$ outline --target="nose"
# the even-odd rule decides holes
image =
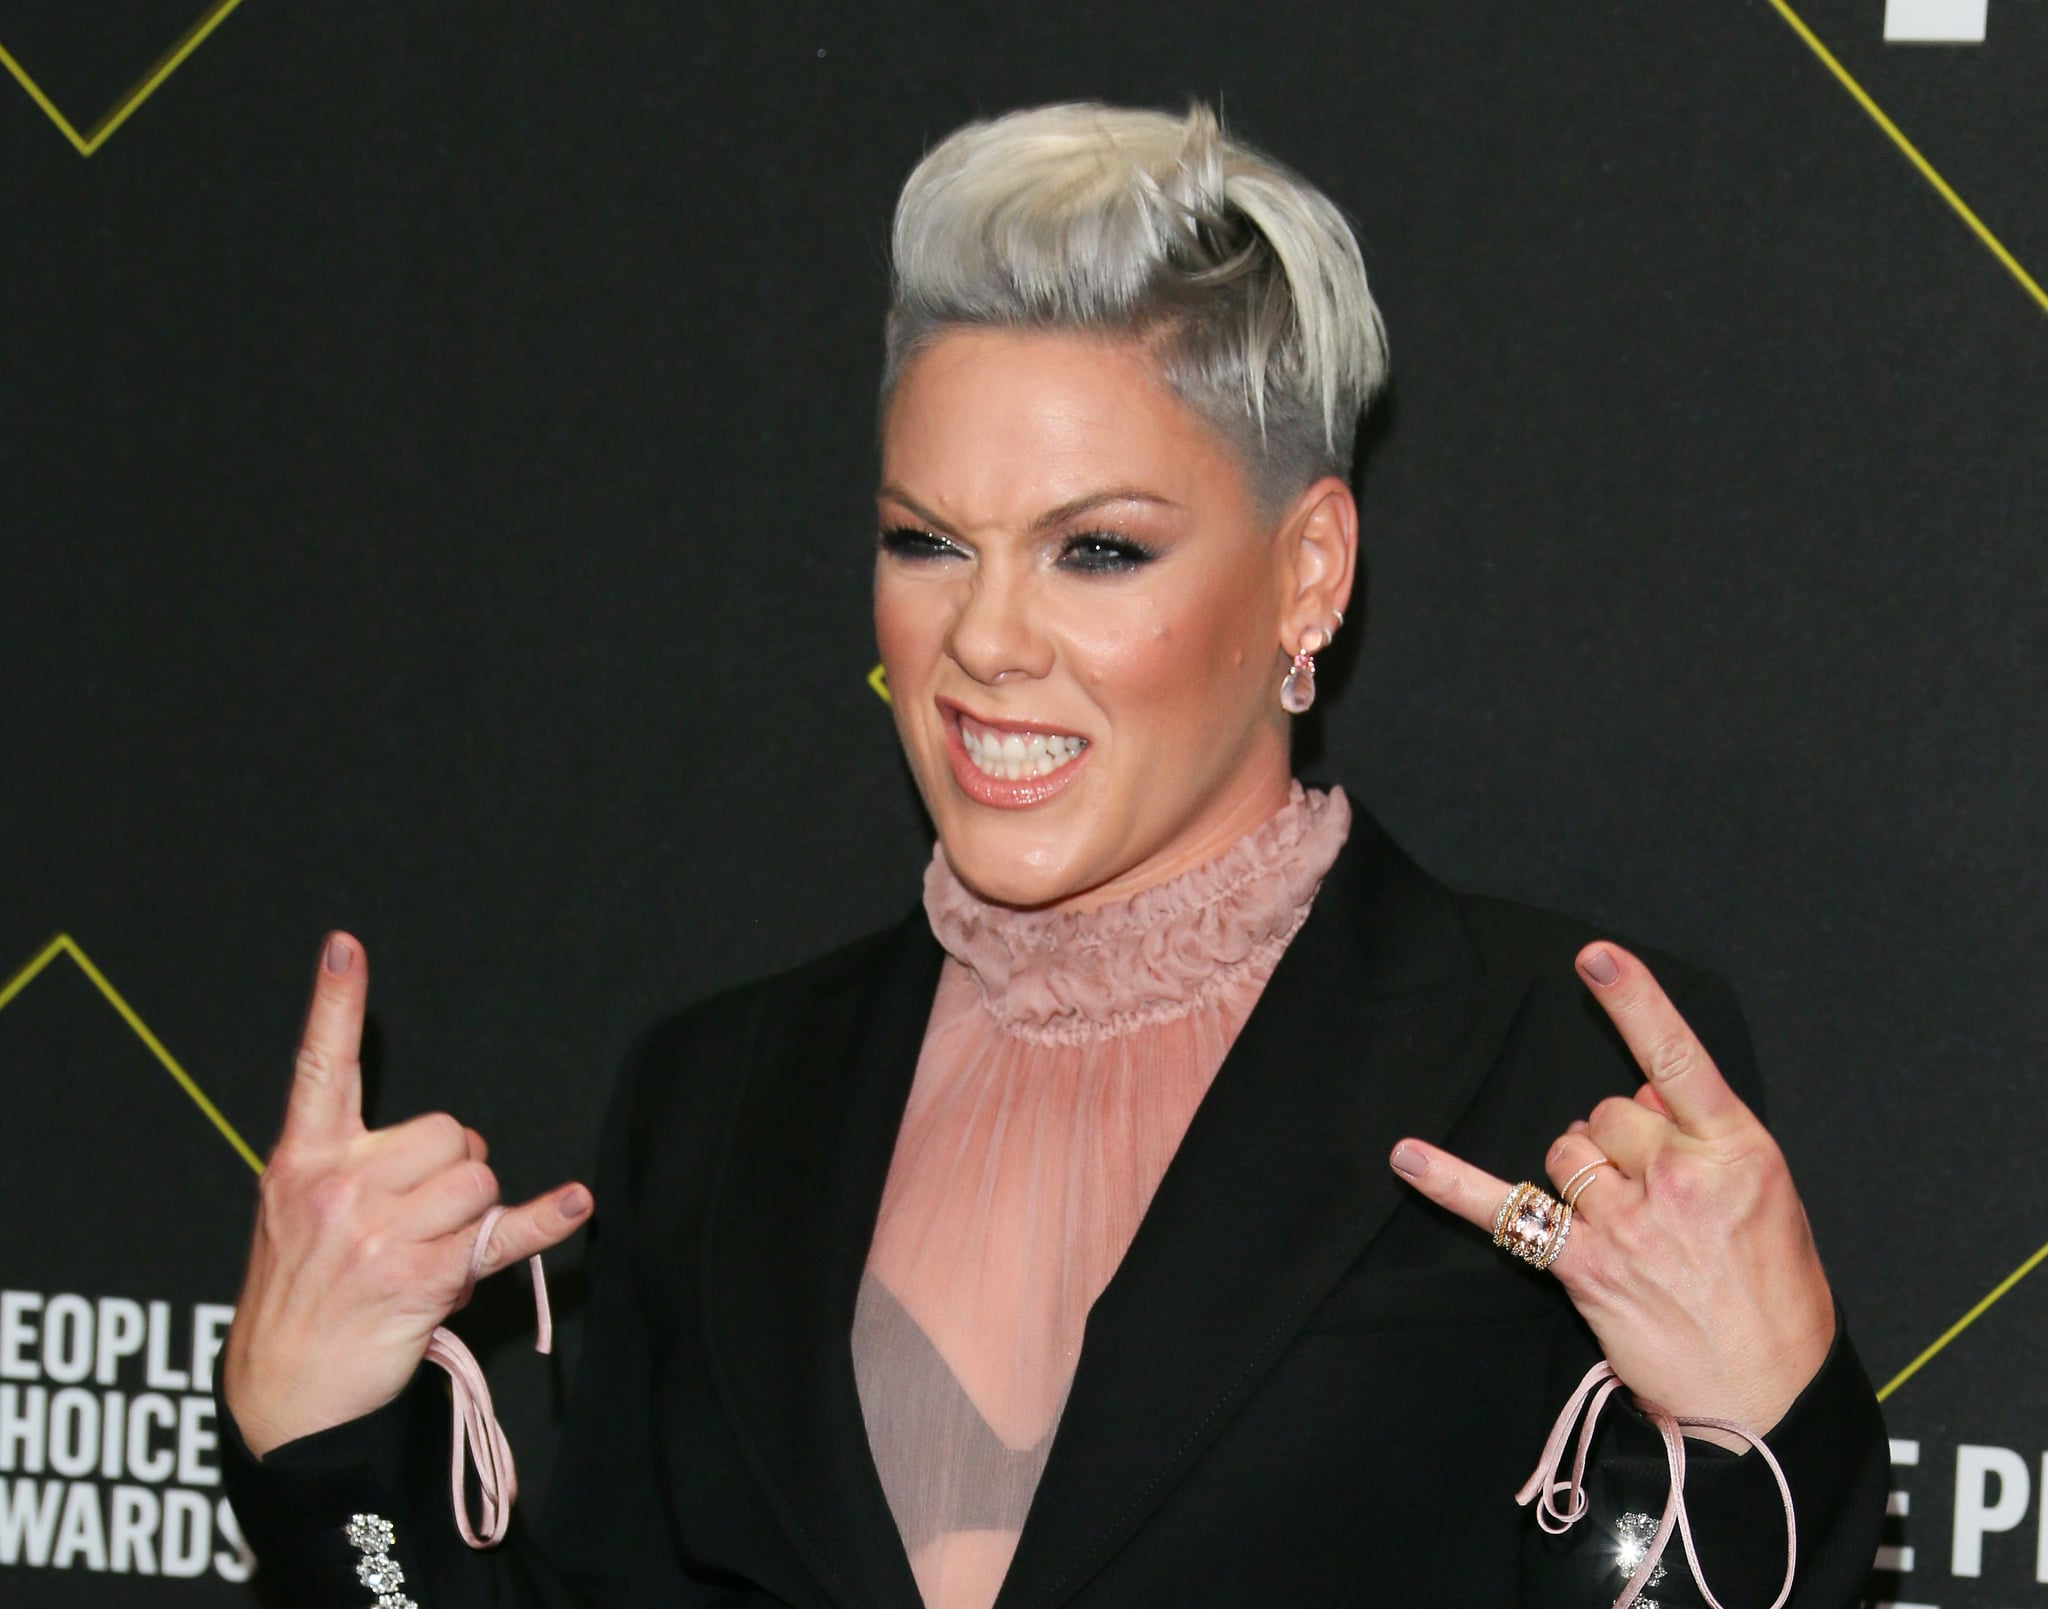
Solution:
[[[946,640],[947,653],[976,681],[991,685],[1008,680],[1044,677],[1051,670],[1053,655],[1050,641],[1041,629],[1029,577],[994,574],[989,566],[981,566],[964,593]]]

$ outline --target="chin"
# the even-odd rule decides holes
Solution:
[[[1073,847],[1047,843],[1043,834],[1005,831],[1000,823],[965,823],[955,820],[941,825],[940,835],[952,870],[968,888],[987,901],[1023,908],[1047,906],[1080,894],[1104,879],[1090,876],[1076,862]]]

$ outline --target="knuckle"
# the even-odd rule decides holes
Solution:
[[[1633,1104],[1629,1098],[1621,1096],[1610,1096],[1601,1100],[1594,1108],[1588,1120],[1588,1131],[1597,1142],[1603,1133],[1611,1133],[1617,1124],[1628,1121],[1627,1111]]]
[[[392,1255],[392,1242],[389,1236],[381,1230],[369,1230],[350,1241],[347,1262],[352,1269],[378,1280],[387,1275]]]
[[[280,1140],[267,1160],[258,1182],[259,1192],[268,1200],[287,1192],[301,1182],[306,1169],[307,1155],[299,1145],[288,1138]]]
[[[1706,1192],[1706,1182],[1699,1168],[1683,1157],[1666,1157],[1655,1161],[1646,1173],[1645,1190],[1650,1199],[1683,1216],[1689,1216],[1701,1206]]]
[[[361,1188],[357,1180],[349,1173],[335,1172],[326,1175],[313,1183],[304,1193],[306,1209],[316,1223],[329,1229],[345,1225],[353,1218],[361,1199]]]
[[[467,1155],[466,1131],[458,1119],[446,1112],[433,1112],[424,1115],[416,1121],[423,1140],[437,1153],[453,1157]]]
[[[266,1164],[257,1186],[259,1200],[266,1213],[275,1214],[284,1210],[295,1193],[299,1183],[297,1158],[281,1145]]]
[[[1697,1042],[1688,1031],[1672,1030],[1658,1036],[1650,1050],[1650,1071],[1654,1079],[1663,1080],[1672,1078],[1690,1069],[1695,1063],[1698,1053]]]

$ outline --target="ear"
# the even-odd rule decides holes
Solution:
[[[1357,563],[1358,518],[1355,500],[1349,487],[1336,476],[1325,476],[1298,496],[1283,526],[1279,546],[1283,566],[1281,640],[1289,653],[1314,631],[1326,645],[1338,619],[1349,605]]]

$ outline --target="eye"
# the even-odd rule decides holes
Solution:
[[[932,531],[915,527],[902,526],[885,528],[878,533],[877,544],[880,550],[892,557],[912,561],[922,561],[960,555],[960,549],[948,540]]]
[[[1113,533],[1097,531],[1077,534],[1066,539],[1060,551],[1059,562],[1064,568],[1088,574],[1111,574],[1132,571],[1154,561],[1157,555],[1152,549],[1130,538]]]

